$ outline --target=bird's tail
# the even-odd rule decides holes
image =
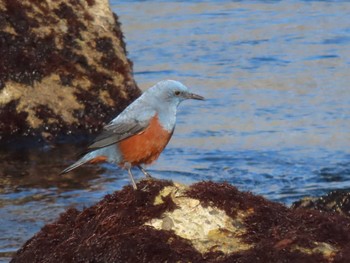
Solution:
[[[90,159],[85,157],[85,156],[83,157],[76,162],[71,165],[63,170],[64,171],[61,171],[59,175],[61,175],[65,174],[78,167],[90,161]]]

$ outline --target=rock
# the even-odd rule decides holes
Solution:
[[[334,190],[324,196],[318,197],[305,197],[298,201],[293,203],[292,207],[293,209],[304,208],[328,212],[333,212],[341,214],[350,217],[350,192],[345,190]]]
[[[167,181],[150,180],[138,183],[138,190],[134,191],[130,185],[108,196],[95,205],[82,211],[71,208],[61,215],[56,222],[46,225],[19,250],[13,258],[11,262],[248,262],[350,262],[350,218],[335,214],[323,213],[316,211],[301,209],[294,210],[250,193],[240,192],[234,187],[226,183],[201,182],[188,187]]]
[[[107,122],[141,94],[133,79],[131,62],[126,57],[125,45],[117,16],[111,12],[108,0],[88,0],[84,1],[72,0],[68,1],[59,0],[32,1],[28,0],[0,0],[0,144],[5,144],[27,136],[36,139],[56,140],[68,134],[87,134],[96,132]]]
[[[192,198],[186,195],[187,188],[183,185],[175,184],[176,185],[164,187],[155,199],[154,204],[157,205],[162,204],[165,197],[170,196],[175,204],[177,209],[171,211],[167,211],[162,214],[161,218],[155,218],[148,221],[144,224],[159,230],[170,230],[174,231],[176,235],[188,240],[190,240],[196,250],[203,254],[215,251],[227,254],[239,251],[246,250],[251,247],[250,244],[242,242],[240,236],[246,232],[244,225],[244,218],[249,214],[245,213],[238,213],[233,219],[226,214],[225,211],[216,207],[207,206],[205,207],[201,204],[200,200]]]

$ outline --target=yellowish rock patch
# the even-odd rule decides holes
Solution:
[[[204,253],[212,251],[221,251],[227,254],[248,249],[252,246],[243,242],[240,236],[246,232],[243,222],[244,217],[243,213],[239,213],[235,219],[230,218],[223,210],[211,206],[203,207],[199,200],[187,197],[185,195],[186,186],[178,184],[174,186],[165,187],[155,199],[154,204],[159,206],[163,201],[163,197],[170,195],[173,201],[179,208],[173,211],[164,213],[161,218],[152,219],[145,224],[160,230],[170,230],[174,231],[176,235],[191,241],[193,245],[199,252]]]

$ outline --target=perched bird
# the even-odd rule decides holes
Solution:
[[[133,167],[138,167],[146,177],[151,177],[149,173],[140,165],[145,164],[149,164],[156,160],[164,149],[172,136],[175,127],[177,107],[184,100],[189,99],[204,100],[203,97],[189,92],[188,88],[180,82],[172,80],[165,80],[158,83],[146,91],[106,126],[87,149],[84,155],[76,162],[61,172],[62,175],[86,163],[90,163],[109,162],[117,165],[127,170],[134,189],[138,189],[137,188],[131,169]]]

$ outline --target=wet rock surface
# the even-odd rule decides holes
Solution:
[[[350,219],[342,215],[303,209],[294,210],[277,203],[268,201],[262,197],[239,191],[234,187],[226,183],[201,182],[188,187],[167,181],[150,180],[138,183],[139,190],[134,191],[130,185],[106,197],[95,205],[80,211],[72,208],[63,213],[57,221],[42,228],[42,230],[24,244],[14,257],[12,262],[350,262]]]
[[[319,197],[305,197],[298,201],[293,203],[292,208],[297,209],[302,208],[328,212],[333,212],[341,214],[345,216],[350,217],[350,192],[346,190],[334,190],[326,195]]]
[[[72,134],[76,135],[94,133],[113,117],[123,110],[128,104],[141,94],[133,79],[131,62],[127,59],[125,47],[118,17],[111,12],[108,0],[66,1],[38,1],[0,0],[0,144],[3,145],[24,137],[36,138],[38,140],[56,141],[61,136]]]

